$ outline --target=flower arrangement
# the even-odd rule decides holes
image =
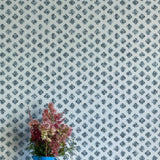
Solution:
[[[63,113],[57,113],[57,111],[54,107],[53,103],[49,103],[47,109],[44,109],[42,116],[42,121],[40,122],[37,120],[32,118],[29,110],[30,121],[29,124],[31,135],[30,141],[28,149],[31,150],[31,153],[36,156],[54,157],[67,155],[71,153],[75,146],[75,144],[73,141],[69,141],[69,137],[71,136],[72,132],[72,128],[67,125],[64,123],[63,122],[65,118],[62,119]]]

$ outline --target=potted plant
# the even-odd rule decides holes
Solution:
[[[72,132],[72,128],[67,125],[63,122],[65,118],[62,118],[63,114],[64,113],[57,113],[57,111],[54,107],[53,103],[49,103],[47,109],[44,109],[42,116],[42,120],[41,122],[36,119],[32,119],[31,114],[29,109],[29,111],[30,121],[28,125],[29,125],[31,134],[30,141],[27,149],[30,150],[33,155],[33,160],[57,160],[57,157],[60,156],[69,155],[75,147],[75,145],[74,141],[70,141],[69,137],[71,136]]]

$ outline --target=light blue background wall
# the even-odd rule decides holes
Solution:
[[[56,108],[60,111],[64,111],[67,118],[66,123],[72,126],[76,137],[77,145],[77,156],[72,158],[76,160],[156,160],[160,159],[160,63],[160,18],[160,0],[1,0],[0,3],[0,106],[0,160],[30,160],[31,156],[25,150],[28,138],[29,138],[27,106],[29,106],[34,118],[40,118],[40,115],[49,102],[54,102]]]

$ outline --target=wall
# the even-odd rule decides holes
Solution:
[[[95,160],[99,159],[104,160],[120,160],[124,159],[131,160],[158,160],[160,156],[160,127],[159,123],[160,119],[160,105],[159,101],[160,97],[160,59],[159,36],[160,32],[159,27],[160,1],[154,0],[82,0],[1,0],[0,5],[0,36],[1,40],[0,47],[0,109],[1,117],[0,140],[1,160],[30,160],[31,157],[25,149],[29,136],[29,132],[27,124],[28,120],[27,106],[29,106],[34,118],[40,118],[40,115],[49,102],[53,102],[56,108],[65,112],[66,120],[67,124],[72,126],[77,143],[77,155],[72,159],[81,160]]]

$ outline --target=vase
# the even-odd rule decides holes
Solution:
[[[32,156],[33,160],[58,160],[54,157],[50,157],[38,156],[33,156],[33,158]]]

